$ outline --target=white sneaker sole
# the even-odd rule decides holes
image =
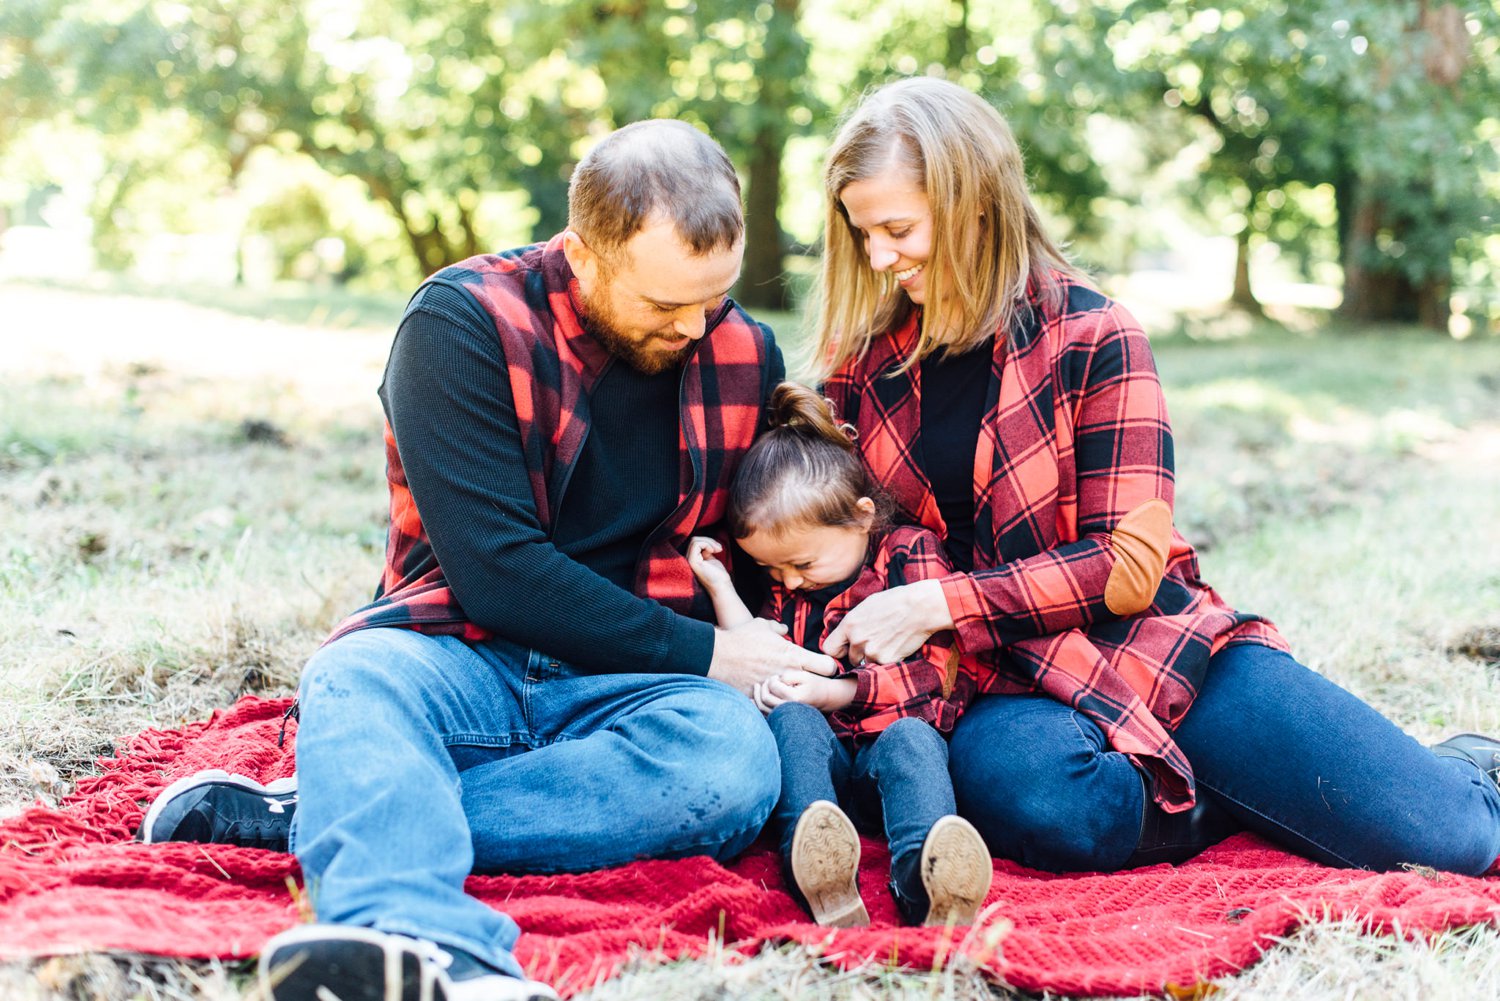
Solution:
[[[548,985],[498,974],[457,982],[450,980],[436,957],[441,948],[423,940],[356,926],[317,924],[299,926],[271,938],[262,949],[258,968],[260,994],[270,1001],[557,1001],[558,995]],[[345,995],[311,977],[297,975],[306,959],[318,951],[318,946],[332,946],[337,954],[336,972],[344,984]],[[352,943],[365,947],[357,950],[347,948]],[[301,956],[287,954],[301,950]]]

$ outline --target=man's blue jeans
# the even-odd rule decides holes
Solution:
[[[782,791],[774,813],[774,828],[786,857],[797,820],[812,802],[822,799],[838,803],[859,827],[870,834],[884,829],[893,860],[920,850],[931,827],[940,817],[957,812],[948,772],[948,749],[945,739],[925,721],[916,718],[898,719],[872,741],[864,741],[855,749],[838,739],[821,711],[801,703],[783,703],[767,718],[781,755]]]
[[[1332,866],[1390,870],[1411,863],[1464,874],[1482,874],[1500,855],[1500,791],[1475,764],[1435,755],[1365,703],[1282,652],[1256,645],[1240,644],[1224,648],[1212,659],[1202,691],[1173,735],[1195,770],[1198,796],[1223,805],[1244,827],[1316,861]],[[977,826],[995,855],[1048,871],[1112,871],[1121,867],[1136,848],[1148,804],[1139,772],[1126,755],[1109,750],[1103,732],[1087,718],[1045,695],[982,697],[962,716],[951,738],[950,758],[959,812]]]
[[[701,677],[651,674],[591,674],[502,640],[476,644],[383,627],[348,634],[314,654],[303,675],[297,749],[300,798],[292,838],[319,921],[371,927],[453,945],[514,974],[521,973],[511,954],[518,932],[512,919],[463,893],[470,871],[554,872],[596,869],[641,859],[707,854],[726,859],[753,841],[776,801],[780,781],[774,741],[752,701],[724,684]]]

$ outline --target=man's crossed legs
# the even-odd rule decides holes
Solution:
[[[401,980],[418,997],[422,979],[437,977],[434,996],[452,1001],[471,996],[504,997],[550,997],[527,981],[512,952],[519,931],[511,919],[463,892],[470,871],[559,872],[603,868],[641,859],[707,854],[726,859],[749,845],[770,813],[780,789],[775,743],[753,703],[729,687],[700,677],[651,674],[591,674],[503,640],[476,644],[400,629],[368,629],[340,638],[314,655],[302,676],[297,744],[298,797],[293,814],[291,794],[212,779],[178,792],[179,803],[155,804],[142,835],[152,841],[201,836],[184,832],[207,817],[224,839],[224,818],[247,812],[292,814],[290,833],[320,924],[273,938],[262,954],[261,971],[276,1001],[320,997],[319,986],[346,997],[329,978]]]

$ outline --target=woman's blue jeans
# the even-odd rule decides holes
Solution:
[[[1204,687],[1173,736],[1193,766],[1198,796],[1223,805],[1245,828],[1323,864],[1385,871],[1414,863],[1463,874],[1482,874],[1500,857],[1500,790],[1475,764],[1435,755],[1359,699],[1280,651],[1257,645],[1226,646],[1211,660]],[[960,813],[978,827],[995,855],[1046,871],[1112,871],[1120,868],[1135,850],[1148,803],[1140,773],[1126,755],[1109,750],[1103,732],[1084,716],[1045,695],[988,696],[976,701],[959,721],[950,742],[951,769]]]
[[[823,712],[803,703],[782,703],[767,718],[781,757],[781,795],[774,812],[773,827],[786,857],[797,820],[814,800],[828,800],[839,804],[860,828],[869,832],[884,830],[893,860],[920,850],[932,825],[943,816],[957,812],[949,776],[946,740],[925,721],[913,718],[897,719],[873,741],[863,741],[855,749],[836,737]]]
[[[769,815],[780,789],[775,743],[752,701],[729,687],[703,677],[653,674],[591,674],[502,640],[475,644],[384,627],[352,633],[323,648],[309,662],[302,678],[297,753],[300,798],[292,839],[319,921],[370,927],[456,946],[519,976],[511,951],[519,932],[511,918],[465,894],[464,881],[471,871],[550,872],[591,870],[641,859],[707,854],[724,859],[747,847]]]

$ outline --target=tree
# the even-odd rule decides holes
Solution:
[[[1494,217],[1495,204],[1485,195],[1481,177],[1497,168],[1496,148],[1478,137],[1475,125],[1493,113],[1497,88],[1494,61],[1473,59],[1469,24],[1480,34],[1482,6],[1466,17],[1456,5],[1416,1],[1338,24],[1365,58],[1350,69],[1350,78],[1361,87],[1366,99],[1351,109],[1353,133],[1347,146],[1347,175],[1341,198],[1345,284],[1342,314],[1357,320],[1403,320],[1447,331],[1455,245],[1483,219]],[[1493,5],[1487,11],[1491,34],[1497,24]]]
[[[1178,0],[1135,0],[1104,9],[1097,24],[1134,96],[1122,108],[1162,101],[1209,127],[1217,142],[1203,179],[1233,193],[1238,204],[1235,300],[1254,308],[1247,261],[1251,238],[1303,209],[1296,192],[1320,184],[1333,185],[1339,210],[1337,230],[1345,278],[1344,313],[1361,320],[1414,320],[1446,329],[1448,281],[1458,238],[1492,212],[1480,178],[1496,166],[1495,150],[1479,140],[1482,124],[1492,112],[1496,59],[1468,59],[1467,36],[1497,22],[1493,0],[1462,14],[1454,5],[1317,0],[1291,5],[1272,0],[1218,6]]]
[[[1077,44],[1064,44],[1057,28],[1057,5],[1019,1],[976,9],[962,0],[922,0],[871,10],[874,36],[845,89],[852,95],[894,79],[922,73],[944,76],[978,93],[1003,113],[1023,148],[1029,177],[1038,200],[1053,210],[1074,238],[1094,235],[1098,221],[1092,204],[1109,193],[1102,173],[1087,144],[1087,116],[1095,110],[1090,100],[1079,100],[1078,87],[1088,88],[1074,72]]]

